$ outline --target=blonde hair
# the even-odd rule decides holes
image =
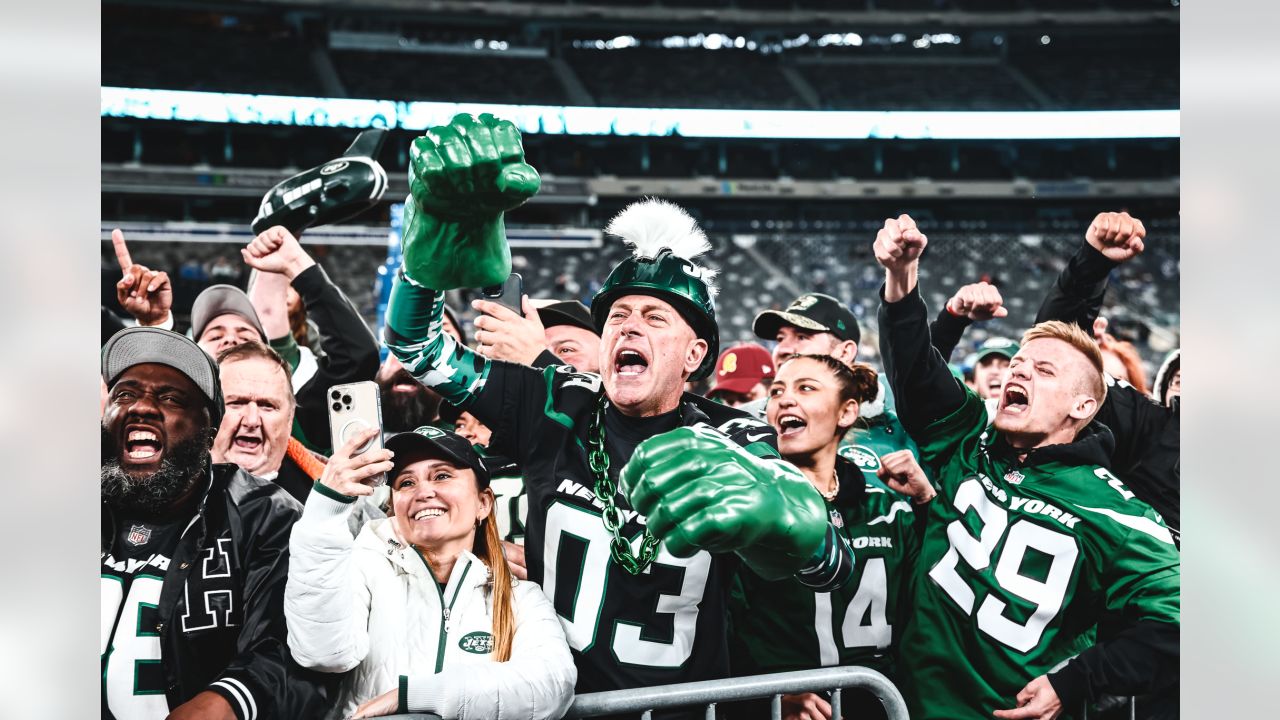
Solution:
[[[1066,342],[1085,356],[1094,372],[1081,380],[1082,389],[1101,404],[1105,398],[1106,389],[1103,377],[1104,365],[1101,352],[1096,342],[1083,330],[1078,325],[1054,320],[1039,323],[1025,332],[1020,340],[1022,346],[1036,339],[1054,339]]]
[[[492,632],[494,639],[492,655],[495,662],[505,662],[510,659],[515,631],[513,579],[505,557],[494,514],[497,504],[491,504],[490,514],[481,521],[473,543],[473,553],[489,567],[493,591],[493,625]],[[491,489],[485,488],[482,492],[492,494]]]

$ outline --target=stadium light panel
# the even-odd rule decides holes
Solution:
[[[103,87],[101,99],[101,116],[143,119],[358,128],[381,127],[419,131],[448,122],[456,113],[490,113],[511,121],[524,133],[585,135],[668,136],[739,139],[933,139],[954,140],[1176,138],[1180,136],[1179,110],[966,112],[938,111],[832,111],[736,110],[509,105],[480,103],[412,102],[259,95]]]

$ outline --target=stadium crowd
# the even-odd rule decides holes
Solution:
[[[909,215],[890,218],[868,239],[875,282],[844,298],[810,288],[781,309],[759,306],[750,327],[759,342],[720,346],[719,277],[704,264],[712,244],[688,212],[654,198],[628,205],[603,228],[621,258],[591,298],[481,300],[450,309],[445,292],[501,284],[512,268],[502,219],[540,189],[511,123],[463,115],[413,141],[403,237],[404,261],[395,274],[381,339],[292,231],[275,225],[243,246],[240,267],[220,262],[218,279],[249,273],[248,291],[216,283],[193,298],[190,335],[174,332],[177,278],[134,262],[123,232],[112,233],[122,318],[102,308],[102,708],[108,718],[291,718],[433,713],[443,718],[561,718],[576,694],[842,665],[882,671],[901,690],[913,718],[1059,718],[1119,696],[1139,696],[1138,717],[1177,717],[1179,646],[1179,351],[1149,380],[1133,347],[1109,334],[1100,312],[1114,271],[1146,252],[1147,228],[1126,212],[1099,212],[1043,295],[1035,323],[1017,337],[987,336],[965,368],[947,362],[970,328],[1009,316],[1000,287],[982,281],[951,288],[921,287],[929,240]],[[330,419],[358,382],[376,385],[383,427],[337,433]],[[830,720],[831,696],[820,688],[783,696],[783,717]],[[874,696],[845,693],[845,717],[884,716]],[[879,315],[878,347],[867,347],[855,308],[869,301]],[[720,706],[723,717],[763,717],[769,709],[749,702]],[[183,274],[210,280],[214,269],[182,262]],[[931,319],[925,297],[947,298]],[[702,708],[654,716],[703,717]]]

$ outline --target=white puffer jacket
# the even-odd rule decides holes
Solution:
[[[352,670],[343,680],[330,718],[348,718],[361,703],[399,686],[402,712],[433,712],[446,719],[560,718],[571,704],[577,673],[559,621],[549,601],[534,583],[517,581],[514,587],[515,636],[510,661],[501,664],[491,660],[492,603],[487,566],[468,551],[458,558],[445,588],[440,589],[423,558],[397,537],[390,518],[368,522],[354,541],[346,525],[352,503],[335,499],[342,496],[312,490],[290,539],[290,563],[284,603],[290,649],[295,660],[304,667],[336,673]]]

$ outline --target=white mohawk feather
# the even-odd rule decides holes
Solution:
[[[711,250],[711,244],[704,232],[686,210],[671,202],[651,197],[630,204],[617,214],[606,227],[604,232],[622,238],[631,249],[634,257],[655,258],[665,247],[674,255],[691,262],[700,278],[705,282],[712,297],[718,295],[718,288],[715,284],[716,270],[699,266],[693,259]]]

